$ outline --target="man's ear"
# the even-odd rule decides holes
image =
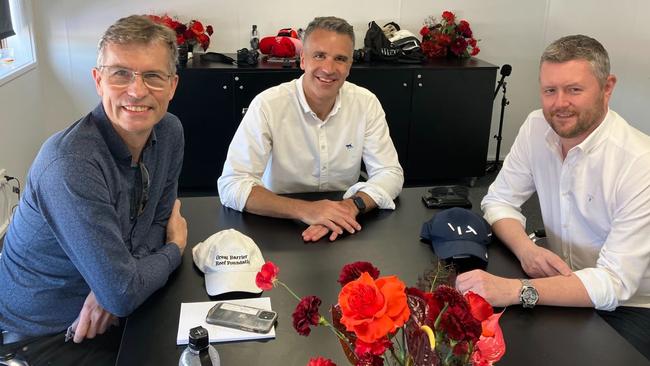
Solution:
[[[301,70],[305,71],[304,62],[304,56],[305,58],[304,51],[304,46],[300,53],[300,66]]]
[[[101,72],[98,68],[94,67],[92,69],[92,76],[95,82],[95,84],[96,90],[99,96],[103,96],[103,91],[100,84],[101,80],[102,77]]]

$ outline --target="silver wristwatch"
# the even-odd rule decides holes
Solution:
[[[539,299],[539,295],[537,290],[532,284],[530,280],[526,279],[519,279],[522,283],[522,287],[520,293],[519,299],[521,304],[524,308],[533,308],[537,303]]]

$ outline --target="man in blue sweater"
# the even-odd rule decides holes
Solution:
[[[96,67],[91,71],[102,102],[94,110],[66,129],[55,134],[44,143],[28,174],[28,183],[5,239],[0,264],[0,328],[3,332],[2,344],[55,335],[61,347],[67,328],[75,344],[103,333],[121,317],[127,316],[155,291],[165,284],[170,274],[179,266],[187,237],[187,225],[180,213],[180,202],[176,198],[178,177],[181,169],[184,145],[182,126],[176,117],[166,112],[177,85],[176,64],[176,39],[173,31],[142,16],[131,16],[119,20],[109,28],[100,40]]]

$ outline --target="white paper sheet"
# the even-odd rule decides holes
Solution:
[[[270,339],[275,338],[275,326],[266,334],[245,331],[236,329],[228,328],[206,323],[205,319],[208,312],[218,301],[206,302],[181,303],[181,307],[177,337],[177,345],[183,345],[188,344],[188,337],[190,329],[198,326],[202,326],[208,330],[210,343],[262,339]],[[270,297],[262,297],[260,298],[254,298],[234,300],[220,301],[255,307],[272,311]]]

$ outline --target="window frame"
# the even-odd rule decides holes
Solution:
[[[33,26],[33,16],[31,4],[31,0],[9,0],[13,24],[16,35],[3,39],[3,46],[7,46],[14,49],[15,55],[15,60],[11,66],[0,65],[0,87],[28,72],[36,68],[37,62]]]

